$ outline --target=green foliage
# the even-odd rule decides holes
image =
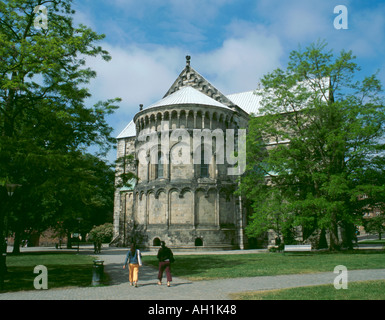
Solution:
[[[88,238],[88,240],[93,242],[97,242],[99,241],[103,243],[107,243],[111,242],[113,235],[113,225],[110,223],[105,223],[105,224],[93,227],[89,233]]]
[[[279,233],[289,225],[302,227],[305,238],[318,230],[325,229],[329,231],[331,248],[337,248],[341,244],[337,234],[338,225],[350,231],[353,224],[359,224],[363,209],[367,203],[358,201],[358,196],[368,192],[375,196],[370,201],[377,201],[385,195],[385,185],[378,177],[384,177],[383,139],[385,125],[385,113],[380,81],[373,75],[360,81],[355,78],[359,69],[351,52],[342,51],[336,58],[331,51],[326,51],[326,43],[318,42],[301,51],[293,51],[290,55],[290,61],[286,70],[277,69],[265,76],[262,80],[263,89],[258,93],[262,98],[262,116],[252,118],[249,124],[249,138],[247,142],[247,155],[248,163],[247,172],[241,182],[241,191],[251,201],[253,210],[247,230],[248,234],[258,234],[269,229],[274,229]],[[352,240],[350,233],[347,245]],[[374,184],[373,176],[378,176]]]
[[[100,35],[83,25],[75,26],[72,17],[74,13],[70,0],[50,1],[37,1],[12,0],[0,2],[0,180],[5,180],[22,185],[15,193],[15,198],[8,200],[4,188],[0,188],[0,213],[10,215],[8,227],[17,232],[28,229],[42,230],[51,225],[57,225],[58,220],[67,231],[73,231],[77,217],[90,218],[92,209],[98,211],[97,216],[100,221],[100,209],[104,208],[104,217],[112,207],[113,170],[101,160],[107,153],[115,141],[111,136],[112,128],[107,124],[106,117],[117,109],[118,98],[101,101],[92,106],[86,105],[90,96],[87,85],[97,74],[86,65],[86,57],[99,57],[108,62],[112,57],[97,43],[104,39],[104,35]],[[36,29],[33,24],[38,13],[34,12],[35,7],[42,4],[48,9],[48,29]],[[92,146],[97,151],[96,157],[86,154],[86,150]],[[88,221],[92,225],[97,221]]]
[[[384,214],[380,214],[380,215],[372,217],[365,219],[366,220],[364,224],[365,230],[366,232],[371,233],[377,233],[379,234],[379,238],[381,241],[382,235],[385,231],[385,216]]]

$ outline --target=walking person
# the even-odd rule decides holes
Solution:
[[[127,265],[128,262],[129,264],[129,281],[131,286],[133,286],[137,287],[139,268],[142,264],[141,257],[141,253],[139,249],[137,249],[135,244],[132,244],[129,251],[128,250],[127,254],[123,267],[123,269],[125,269]]]
[[[166,271],[167,281],[167,286],[170,287],[170,282],[172,281],[171,268],[171,263],[175,262],[172,251],[167,247],[166,246],[164,241],[161,241],[161,247],[158,252],[157,257],[159,261],[158,284],[159,285],[163,284],[162,283],[163,272]]]

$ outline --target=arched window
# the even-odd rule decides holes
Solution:
[[[209,164],[205,164],[204,161],[204,146],[202,143],[201,148],[201,156],[200,173],[200,177],[209,177]]]
[[[195,241],[195,246],[203,246],[203,240],[200,238],[196,238]]]
[[[157,178],[163,178],[164,176],[164,168],[163,161],[164,163],[163,156],[162,152],[159,151],[158,154],[158,162],[156,168],[156,172]]]
[[[153,246],[160,246],[160,242],[161,242],[159,238],[158,237],[154,239],[153,242]]]

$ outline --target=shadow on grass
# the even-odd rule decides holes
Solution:
[[[68,287],[86,287],[91,285],[92,279],[93,257],[89,256],[81,255],[71,252],[62,252],[53,251],[49,252],[27,252],[16,254],[11,253],[7,255],[7,272],[5,276],[4,288],[1,292],[8,292],[28,290],[34,290],[34,281],[36,277],[40,276],[40,272],[34,273],[34,270],[37,265],[42,265],[46,267],[48,272],[48,289]]]
[[[241,255],[211,255],[189,256],[176,256],[176,261],[172,266],[172,274],[175,276],[195,280],[263,276],[304,273],[321,272],[327,272],[334,269],[335,266],[341,264],[345,265],[350,269],[367,269],[382,268],[385,262],[385,251],[355,251],[326,252],[292,253],[288,254],[278,253],[247,254]],[[155,257],[147,257],[143,262],[156,268],[158,263]]]
[[[219,272],[223,273],[224,270],[229,270],[229,273],[235,267],[241,265],[243,262],[235,256],[234,257],[228,256],[224,260],[224,257],[217,255],[207,255],[203,256],[175,256],[176,261],[171,266],[171,271],[173,276],[197,280],[209,277],[210,279],[210,272]],[[158,267],[158,260],[153,257],[147,257],[144,261],[144,263],[155,268],[157,273]],[[262,259],[255,256],[254,259],[256,261]]]
[[[71,287],[85,287],[90,286],[92,279],[92,268],[88,265],[84,266],[80,265],[74,266],[51,266],[53,265],[47,267],[48,273],[48,289]],[[4,289],[2,292],[7,292],[29,290],[34,290],[34,279],[39,276],[39,273],[33,273],[34,268],[26,267],[9,267],[5,278]]]

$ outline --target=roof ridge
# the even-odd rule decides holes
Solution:
[[[144,109],[148,109],[161,106],[183,104],[188,104],[190,103],[195,104],[208,105],[222,107],[227,109],[229,107],[224,104],[208,96],[199,90],[191,86],[185,86],[180,88],[174,92],[166,96],[160,100],[152,104]],[[193,90],[188,93],[185,92],[188,90]]]
[[[136,129],[135,124],[133,120],[132,119],[120,133],[116,138],[118,139],[122,138],[133,137],[131,136],[136,136]]]
[[[190,56],[186,56],[186,66],[182,71],[169,89],[166,93],[163,98],[165,98],[168,96],[184,87],[189,86],[201,92],[207,96],[229,107],[234,106],[233,102],[229,99],[219,90],[206,79],[198,72],[190,66]]]

